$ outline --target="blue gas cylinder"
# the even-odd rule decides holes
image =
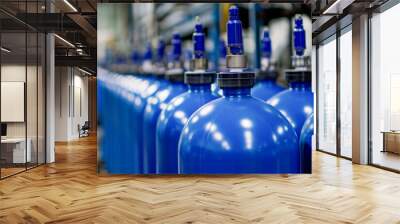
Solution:
[[[104,168],[103,157],[105,151],[106,151],[105,147],[104,136],[105,127],[104,125],[107,112],[106,108],[104,104],[106,100],[107,92],[105,85],[105,80],[108,74],[108,71],[102,68],[99,68],[97,74],[97,100],[98,98],[97,107],[97,126],[98,124],[97,131],[98,143],[99,147],[98,151],[99,153],[98,157],[99,159],[98,166],[101,170]]]
[[[121,79],[125,77],[113,72],[103,72],[99,74],[99,78],[98,87],[101,88],[98,95],[99,99],[102,103],[98,103],[99,118],[99,138],[100,150],[99,159],[100,157],[99,167],[103,168],[105,172],[114,173],[122,173],[123,169],[121,162],[117,162],[122,158],[119,156],[125,152],[120,151],[123,150],[122,141],[115,144],[116,140],[116,136],[112,134],[112,129],[117,125],[115,120],[113,116],[117,113],[121,113],[123,111],[119,101],[121,88],[119,85]],[[119,153],[112,153],[116,151]]]
[[[119,122],[122,120],[128,123],[131,123],[130,114],[132,111],[132,100],[134,96],[133,87],[136,80],[133,76],[114,74],[110,74],[103,78],[102,78],[100,87],[105,90],[100,96],[104,102],[99,106],[103,107],[102,111],[104,111],[100,118],[99,116],[101,128],[101,148],[100,159],[102,166],[108,172],[114,174],[125,174],[140,173],[140,157],[134,149],[133,151],[127,134],[130,133],[130,126]],[[118,135],[115,130],[121,130]]]
[[[146,69],[146,73],[151,73],[151,80],[146,88],[142,91],[138,95],[134,101],[134,109],[131,115],[133,120],[133,124],[132,125],[134,129],[133,134],[133,143],[136,149],[140,151],[141,155],[142,165],[142,174],[143,172],[143,133],[142,129],[143,123],[143,117],[144,111],[148,98],[153,96],[159,91],[168,87],[169,83],[164,79],[165,69],[164,59],[165,51],[165,45],[164,41],[160,39],[158,45],[157,50],[156,61],[151,67]]]
[[[311,91],[311,80],[308,81],[304,80],[305,81],[293,82],[289,82],[289,89],[277,94],[268,100],[267,103],[273,106],[281,112],[288,120],[296,131],[297,135],[300,136],[301,130],[305,121],[310,114],[313,113],[313,95]],[[304,74],[308,76],[311,76],[311,74]]]
[[[211,84],[214,82],[216,74],[215,72],[206,71],[207,67],[207,61],[205,57],[205,37],[202,25],[198,22],[195,26],[195,31],[193,35],[194,55],[193,61],[194,71],[188,72],[185,73],[185,82],[189,87],[188,91],[174,98],[161,113],[159,117],[157,126],[156,145],[157,167],[157,174],[178,174],[178,144],[180,135],[182,130],[192,113],[208,102],[217,98],[217,96],[211,92]]]
[[[271,106],[251,96],[251,89],[255,81],[255,73],[246,69],[245,59],[243,54],[242,29],[237,6],[232,6],[229,10],[229,19],[227,27],[229,54],[227,58],[227,65],[228,71],[218,73],[218,83],[223,92],[223,97],[212,101],[193,113],[183,130],[180,137],[178,153],[179,173],[184,174],[223,174],[246,173],[300,173],[300,155],[297,137],[293,129],[284,116]]]
[[[134,65],[131,67],[131,74],[135,77],[127,76],[125,81],[121,83],[122,90],[126,90],[121,94],[120,99],[122,100],[120,105],[118,105],[121,110],[116,116],[121,132],[118,134],[120,143],[123,143],[125,148],[127,149],[129,153],[123,154],[121,160],[124,161],[128,160],[128,164],[134,165],[136,169],[130,169],[128,173],[131,174],[139,174],[143,173],[143,151],[141,143],[142,140],[141,135],[142,131],[141,118],[137,116],[139,113],[145,102],[143,98],[147,91],[154,81],[152,73],[153,60],[152,47],[150,43],[148,43],[143,57],[143,61],[141,63],[137,58],[132,60]]]
[[[252,95],[264,101],[268,100],[270,98],[280,92],[284,90],[284,88],[276,83],[276,80],[279,74],[271,60],[272,49],[270,36],[268,29],[263,32],[262,44],[262,48],[261,69],[257,73],[257,83],[252,90]]]
[[[187,86],[184,83],[184,70],[182,66],[181,55],[181,39],[179,34],[173,34],[172,44],[173,62],[169,64],[169,68],[166,72],[165,77],[168,81],[168,86],[165,88],[156,92],[154,96],[147,98],[146,105],[144,110],[142,130],[143,136],[143,172],[146,174],[152,174],[156,173],[156,129],[158,117],[163,109],[165,109],[170,100],[187,90]]]
[[[133,125],[135,121],[133,119],[132,114],[134,113],[134,109],[135,101],[138,96],[138,94],[146,85],[137,85],[137,78],[130,76],[125,76],[121,84],[122,88],[119,94],[118,98],[119,102],[116,107],[118,111],[115,115],[115,125],[113,134],[118,142],[115,142],[114,148],[114,152],[120,155],[121,170],[116,174],[138,174],[142,173],[142,155],[141,150],[138,150],[135,146],[134,138],[135,134],[138,130],[135,129]],[[115,130],[120,130],[120,132],[115,132]],[[116,147],[117,144],[121,147]],[[140,83],[143,84],[143,81]]]
[[[134,132],[132,116],[135,99],[138,95],[146,86],[143,79],[138,77],[138,60],[131,63],[123,57],[119,56],[116,61],[115,65],[112,69],[116,69],[117,73],[108,73],[102,76],[100,83],[101,92],[99,96],[103,103],[99,105],[103,108],[98,110],[103,112],[99,118],[99,122],[101,126],[100,151],[100,162],[107,172],[115,174],[137,174],[141,173],[141,163],[142,159],[139,151],[134,148],[133,135]],[[139,56],[138,51],[135,56]],[[114,131],[119,129],[119,132]]]
[[[311,114],[304,124],[304,125],[301,132],[299,144],[300,144],[300,148],[302,155],[302,159],[301,163],[302,173],[311,173],[312,169],[312,137],[314,133],[314,116],[315,115]]]
[[[275,79],[266,78],[262,78],[259,76],[257,76],[257,83],[253,89],[252,87],[252,95],[255,97],[265,101],[269,99],[278,93],[283,91],[286,89],[276,83]]]
[[[295,41],[305,39],[300,35],[305,35],[305,32],[301,32],[302,26],[302,20],[299,16],[295,21],[294,40],[296,55],[292,57],[292,64],[294,68],[286,71],[286,79],[289,84],[289,89],[277,94],[266,102],[273,106],[281,112],[289,121],[296,131],[299,138],[300,136],[302,127],[305,121],[313,111],[313,94],[311,90],[311,73],[309,57],[302,55],[306,47],[304,41]]]

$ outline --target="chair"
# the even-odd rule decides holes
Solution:
[[[90,125],[89,121],[85,121],[85,122],[81,127],[78,123],[78,126],[79,138],[83,137],[87,137],[89,135]]]

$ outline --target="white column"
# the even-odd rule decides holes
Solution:
[[[55,162],[55,147],[54,143],[55,129],[55,45],[54,34],[50,33],[46,35],[46,163],[50,163]],[[54,6],[51,1],[46,1],[46,12],[54,12]]]
[[[47,117],[46,118],[46,146],[47,144],[46,153],[46,163],[51,163],[55,161],[55,148],[54,144],[55,126],[55,49],[54,34],[47,34],[46,39],[46,50],[47,48],[46,57],[47,64],[46,73],[46,87],[47,85],[46,94],[46,106],[47,104],[46,113]]]
[[[368,15],[362,15],[361,16],[353,19],[352,30],[352,71],[353,75],[352,86],[352,93],[353,97],[352,104],[352,159],[354,163],[361,164],[368,164]]]

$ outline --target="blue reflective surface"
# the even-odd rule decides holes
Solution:
[[[138,94],[136,96],[133,103],[133,110],[130,115],[133,121],[132,126],[130,140],[131,138],[134,150],[137,150],[139,155],[141,168],[141,172],[143,172],[143,133],[142,131],[144,110],[146,105],[147,99],[152,96],[158,91],[160,91],[168,86],[168,82],[161,78],[149,77],[147,81],[148,85],[145,84],[146,88],[145,88]]]
[[[223,90],[219,88],[217,81],[215,82],[211,85],[211,91],[216,95],[221,96],[223,95],[222,91]]]
[[[295,130],[298,136],[300,136],[303,125],[305,121],[310,115],[313,111],[313,95],[311,91],[311,83],[299,82],[297,83],[290,83],[290,88],[274,96],[266,102],[271,105],[280,111],[288,120],[291,124]]]
[[[99,156],[100,157],[101,165],[107,172],[115,174],[136,174],[141,173],[141,159],[140,152],[134,150],[134,146],[131,138],[133,122],[131,115],[133,111],[133,103],[138,91],[138,84],[143,80],[132,76],[127,75],[123,76],[114,74],[107,74],[103,71],[99,71],[98,85],[99,91],[98,99],[102,102],[99,106],[99,123],[101,128],[100,135],[100,143],[103,147]]]
[[[153,96],[147,98],[143,116],[143,123],[142,127],[143,139],[143,173],[148,174],[152,174],[156,173],[156,131],[157,121],[160,114],[162,110],[166,108],[167,104],[176,96],[186,91],[188,87],[184,84],[179,82],[170,82],[166,88],[160,90]]]
[[[156,152],[157,160],[157,174],[178,174],[178,143],[180,135],[184,126],[187,122],[192,113],[208,102],[217,98],[219,98],[211,92],[210,84],[204,84],[202,85],[190,85],[188,91],[174,98],[168,105],[166,109],[162,111],[159,117],[157,127],[156,146],[157,154]]]
[[[301,165],[303,174],[304,173],[311,173],[312,171],[312,137],[314,133],[314,116],[315,115],[311,114],[304,124],[304,125],[301,132],[299,145],[300,143],[300,149],[302,153],[302,161]]]
[[[224,96],[209,103],[202,107],[193,114],[184,128],[180,138],[179,147],[179,174],[222,174],[245,173],[300,173],[300,154],[297,137],[293,129],[286,119],[275,109],[262,101],[250,96],[250,88],[223,89]]]
[[[273,96],[282,91],[286,89],[282,87],[277,84],[275,80],[271,80],[267,79],[268,80],[261,80],[253,87],[251,91],[252,95],[253,96],[262,100],[265,101],[269,99]]]

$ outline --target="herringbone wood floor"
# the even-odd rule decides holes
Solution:
[[[173,223],[336,223],[400,223],[400,175],[371,167],[354,165],[348,161],[317,152],[313,155],[313,175],[269,176],[265,175],[251,176],[212,176],[166,177],[124,176],[101,177],[96,174],[96,139],[92,137],[66,144],[58,144],[56,148],[57,163],[40,167],[10,178],[0,181],[0,223]]]

